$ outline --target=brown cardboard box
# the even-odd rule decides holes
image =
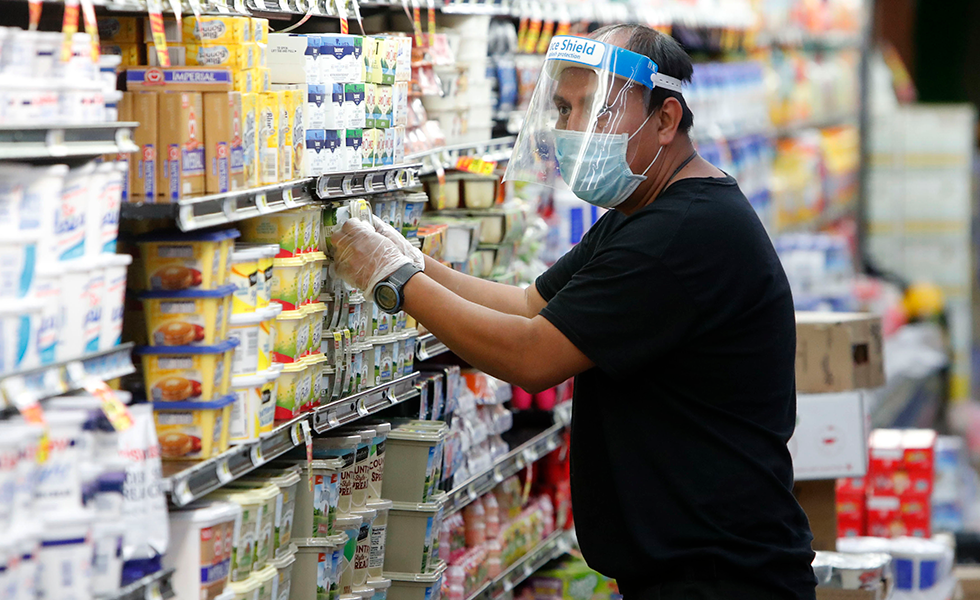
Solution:
[[[201,93],[192,92],[167,92],[159,94],[159,148],[165,157],[158,195],[164,197],[163,202],[174,201],[189,195],[202,194],[205,190],[205,155],[202,118],[203,114]]]
[[[954,575],[959,582],[961,589],[963,593],[962,600],[980,600],[980,566],[972,565],[959,565],[954,568]]]
[[[111,155],[105,155],[105,161],[113,160],[119,162],[125,162],[127,167],[123,173],[121,200],[123,202],[129,202],[132,191],[131,174],[132,167],[129,153],[119,153]],[[123,93],[121,98],[117,104],[117,121],[122,122],[133,122],[132,95],[128,93]]]
[[[161,159],[158,143],[158,94],[141,92],[127,92],[123,95],[129,97],[131,116],[130,120],[141,123],[133,132],[133,141],[139,149],[130,157],[130,202],[144,201],[155,202],[159,187]]]
[[[795,482],[793,492],[808,518],[813,536],[812,549],[817,550],[834,551],[836,547],[837,529],[836,504],[836,480],[832,479]]]
[[[796,314],[797,326],[796,378],[797,391],[801,393],[826,393],[884,386],[882,335],[880,317],[864,313],[844,313],[800,312]]]
[[[244,177],[241,127],[242,115],[241,93],[235,92],[203,93],[205,157],[206,164],[205,189],[207,193],[223,193],[244,188]]]
[[[885,597],[883,589],[873,590],[849,590],[826,588],[816,588],[816,600],[881,600]]]

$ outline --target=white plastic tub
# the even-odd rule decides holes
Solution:
[[[260,284],[264,288],[264,281],[260,283],[259,262],[266,252],[261,246],[242,249],[236,248],[229,257],[229,282],[235,285],[235,289],[232,301],[232,312],[236,314],[241,313],[248,313],[254,311],[258,308],[258,296]]]
[[[371,534],[373,525],[378,512],[370,508],[356,509],[353,514],[362,518],[362,522],[357,537],[354,556],[352,560],[352,587],[361,587],[365,585],[368,577],[368,569],[370,557],[371,545]]]
[[[441,526],[442,514],[446,497],[445,493],[439,492],[431,503],[415,503],[393,502],[388,515],[387,536],[398,542],[385,548],[384,571],[386,575],[393,572],[400,573],[422,573],[431,572],[436,565],[432,553]]]
[[[258,600],[275,600],[278,581],[278,571],[274,566],[269,565],[261,570],[253,573],[251,578],[256,579],[259,584],[257,595]]]
[[[38,597],[56,599],[87,598],[91,583],[91,564],[93,552],[91,529],[92,525],[92,517],[90,513],[79,510],[74,512],[50,513],[45,515],[41,537],[41,545],[38,555],[37,586]]]
[[[337,514],[349,514],[352,508],[353,484],[354,467],[356,459],[356,451],[361,439],[361,435],[340,435],[328,437],[318,438],[313,439],[313,459],[330,459],[335,458],[340,459],[342,464],[338,492]]]
[[[92,529],[93,537],[93,551],[91,580],[93,593],[100,596],[110,594],[119,588],[122,577],[123,558],[121,550],[126,529],[125,523],[119,520],[108,521],[103,519],[95,521]]]
[[[275,517],[280,491],[277,485],[268,481],[253,482],[239,480],[229,483],[229,489],[240,489],[253,495],[260,504],[258,522],[256,530],[257,534],[252,567],[253,573],[264,569],[270,558],[274,557]]]
[[[368,566],[368,585],[372,579],[381,578],[383,574],[387,527],[390,510],[394,504],[390,500],[374,499],[367,502],[367,507],[377,513],[372,525]]]
[[[229,443],[235,445],[258,440],[261,428],[260,423],[262,404],[262,388],[267,379],[265,373],[233,377],[231,382],[232,392],[235,396],[235,401],[232,406],[229,422]],[[274,410],[265,417],[271,420],[274,416]]]
[[[62,299],[63,321],[62,340],[58,347],[58,360],[68,360],[99,350],[99,337],[101,332],[102,304],[105,285],[105,273],[101,261],[96,258],[84,257],[64,263],[65,270],[62,276]]]
[[[370,339],[372,347],[369,371],[369,387],[380,385],[392,381],[394,365],[394,348],[395,340],[394,336],[387,335]]]
[[[299,466],[301,470],[300,475],[301,481],[295,488],[295,504],[291,537],[295,539],[314,538],[324,538],[334,535],[333,522],[336,515],[340,474],[343,462],[336,459],[313,460],[311,465],[313,478],[313,490],[311,491],[306,477],[306,461],[277,461],[274,466]]]
[[[386,473],[383,489],[383,497],[399,502],[428,502],[439,469],[441,445],[448,433],[448,427],[443,424],[422,425],[409,422],[392,429],[388,436],[386,447]]]
[[[251,312],[232,314],[229,320],[229,338],[239,339],[239,344],[235,350],[232,360],[232,375],[246,375],[256,373],[259,369],[259,359],[261,348],[261,324],[269,318],[265,310]]]
[[[340,594],[349,594],[352,589],[354,567],[353,563],[358,539],[364,519],[361,514],[352,513],[347,515],[339,515],[335,522],[337,529],[345,534],[347,539],[343,549],[337,571],[338,589]]]
[[[223,489],[208,495],[211,499],[233,502],[241,508],[241,517],[238,521],[234,538],[235,542],[231,560],[229,580],[232,582],[245,583],[251,574],[259,531],[262,506],[262,500],[250,491],[240,490]]]
[[[86,455],[91,443],[91,434],[83,430],[83,425],[88,418],[88,412],[84,410],[60,410],[48,412],[45,417],[48,429],[50,448],[47,460],[36,467],[34,474],[34,507],[38,514],[68,514],[82,510],[82,482],[80,472],[80,464],[86,459]]]
[[[283,547],[288,551],[284,553],[278,558],[270,562],[270,565],[276,569],[277,573],[277,578],[274,587],[273,600],[289,600],[291,588],[291,580],[293,567],[296,561],[296,554],[297,550],[295,546]]]
[[[261,473],[255,476],[245,477],[239,481],[257,484],[267,482],[276,485],[278,490],[273,516],[273,552],[271,556],[280,557],[291,552],[292,529],[296,502],[297,489],[301,479],[298,467],[289,467],[279,474],[267,473]]]
[[[290,600],[328,600],[338,597],[338,586],[337,575],[343,549],[347,541],[346,535],[342,533],[331,537],[297,541],[296,559],[292,569]]]
[[[441,590],[442,580],[446,567],[445,562],[439,562],[431,573],[419,574],[412,574],[391,572],[386,575],[391,579],[391,584],[387,594],[387,600],[431,600],[439,597]]]
[[[128,267],[132,262],[132,256],[125,254],[104,254],[102,258],[105,285],[101,309],[101,321],[99,339],[99,348],[104,351],[121,343],[122,339],[123,318]]]
[[[169,513],[170,539],[168,551],[164,556],[164,567],[176,569],[173,578],[174,589],[178,598],[201,598],[213,597],[225,589],[229,574],[228,565],[230,561],[234,533],[241,516],[241,508],[236,504],[228,502],[215,502],[210,504],[192,505],[183,510],[174,510]]]
[[[4,345],[0,349],[0,373],[37,366],[38,361],[37,346],[37,336],[39,332],[42,315],[42,306],[28,299],[0,300],[0,339],[4,339]]]

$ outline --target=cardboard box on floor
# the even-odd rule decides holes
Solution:
[[[798,312],[796,316],[797,326],[796,381],[798,393],[823,393],[880,387],[884,384],[882,332],[880,318],[870,314],[862,313]]]
[[[808,518],[813,535],[812,550],[832,551],[836,549],[837,528],[836,505],[836,479],[801,481],[795,483],[793,492]]]

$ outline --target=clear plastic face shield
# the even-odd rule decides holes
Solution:
[[[679,92],[682,84],[678,79],[658,74],[658,65],[647,57],[601,41],[571,36],[557,36],[552,39],[538,83],[533,93],[524,123],[506,170],[505,179],[536,183],[555,187],[560,179],[580,198],[600,207],[611,208],[625,201],[646,177],[646,173],[659,157],[661,147],[644,147],[635,137],[651,117],[647,110],[651,92],[656,86]]]

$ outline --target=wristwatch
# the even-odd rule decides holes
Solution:
[[[402,266],[386,279],[376,285],[374,291],[374,301],[380,309],[389,314],[393,314],[401,310],[404,300],[403,287],[413,276],[422,270],[413,264],[407,264]]]

